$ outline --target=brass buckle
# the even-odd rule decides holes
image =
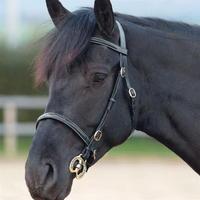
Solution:
[[[86,161],[82,158],[82,154],[78,155],[80,156],[77,156],[73,159],[72,160],[70,164],[69,169],[71,173],[75,173],[76,175],[76,179],[80,179],[86,174],[87,170],[87,161]]]

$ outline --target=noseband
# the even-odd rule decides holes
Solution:
[[[75,174],[77,179],[81,178],[87,171],[91,163],[96,160],[96,155],[97,151],[96,151],[98,144],[101,140],[103,135],[103,129],[107,118],[112,108],[116,101],[117,94],[119,89],[120,82],[124,79],[128,89],[128,93],[131,99],[132,109],[134,112],[136,93],[135,89],[131,86],[128,76],[128,70],[127,72],[128,63],[127,59],[128,53],[126,46],[126,40],[124,31],[121,24],[117,20],[116,22],[119,30],[120,36],[120,46],[117,45],[101,38],[92,37],[91,42],[93,44],[104,46],[120,54],[120,67],[115,85],[114,84],[113,90],[106,109],[100,122],[94,134],[91,138],[75,123],[65,116],[55,113],[45,113],[39,117],[36,124],[36,129],[40,122],[49,119],[57,121],[72,129],[74,133],[76,133],[84,143],[85,147],[81,154],[73,159],[72,160],[69,167],[70,172]],[[90,164],[88,160],[93,160]]]

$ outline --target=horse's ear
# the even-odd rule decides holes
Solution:
[[[95,0],[95,4],[94,9],[95,14],[98,26],[101,32],[109,36],[111,35],[114,29],[115,22],[113,10],[110,0]]]
[[[59,0],[46,0],[47,7],[52,20],[56,27],[61,22],[63,18],[67,16],[71,16],[72,14],[71,12],[64,8],[65,7],[61,4]]]

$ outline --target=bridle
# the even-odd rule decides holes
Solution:
[[[112,108],[115,103],[121,80],[124,80],[128,89],[128,93],[131,99],[132,111],[134,115],[136,93],[135,89],[131,85],[128,76],[128,70],[127,72],[128,62],[127,58],[128,54],[128,51],[126,47],[126,40],[124,31],[121,24],[117,20],[116,22],[119,30],[120,36],[120,46],[117,45],[101,38],[92,37],[90,42],[97,45],[101,45],[108,48],[113,50],[120,54],[120,67],[116,81],[110,98],[106,109],[100,122],[94,134],[91,138],[75,123],[65,116],[55,113],[51,112],[49,113],[45,113],[39,117],[36,124],[36,129],[40,122],[49,119],[57,121],[72,129],[74,133],[78,135],[80,139],[85,143],[85,147],[81,154],[72,159],[70,164],[69,169],[71,173],[75,173],[77,179],[81,178],[87,171],[90,165],[89,160],[96,161],[96,149],[98,144],[101,140],[103,135],[103,129],[107,118]]]
[[[126,47],[126,40],[124,31],[121,24],[117,20],[116,22],[119,30],[120,36],[120,46],[103,39],[102,38],[92,37],[90,42],[97,45],[101,45],[108,48],[113,50],[120,54],[120,67],[116,81],[110,98],[108,102],[107,107],[99,124],[93,136],[90,139],[88,136],[78,125],[65,116],[61,115],[57,113],[49,112],[51,113],[45,113],[39,117],[36,124],[36,129],[40,122],[49,119],[57,121],[72,129],[79,137],[84,143],[85,147],[81,154],[72,159],[70,164],[69,169],[71,173],[75,173],[77,179],[81,178],[87,171],[90,164],[88,161],[92,159],[94,162],[96,159],[96,148],[98,144],[101,140],[103,135],[103,129],[107,118],[113,106],[116,102],[116,99],[120,84],[121,81],[124,80],[128,89],[128,93],[131,99],[132,110],[133,114],[132,117],[134,117],[134,112],[136,93],[135,89],[131,85],[129,80],[127,68],[128,64],[127,55],[128,57],[128,51]]]

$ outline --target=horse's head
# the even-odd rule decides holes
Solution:
[[[125,141],[130,135],[133,128],[132,124],[131,95],[134,96],[134,91],[128,91],[130,84],[127,88],[127,79],[123,80],[123,69],[119,74],[120,68],[120,58],[123,59],[125,55],[124,49],[113,50],[113,44],[120,45],[120,32],[115,19],[110,1],[108,0],[96,0],[94,10],[90,9],[85,9],[72,13],[68,11],[61,5],[59,1],[47,0],[48,9],[56,28],[48,38],[47,44],[39,57],[36,68],[38,82],[47,81],[49,86],[49,100],[46,110],[47,115],[43,116],[39,119],[37,129],[29,155],[26,166],[26,181],[32,196],[36,199],[62,200],[69,194],[74,176],[83,174],[87,167],[92,165],[113,147]],[[106,41],[111,41],[111,48],[105,45],[98,45],[98,38],[105,39],[99,42]],[[73,161],[73,158],[81,154],[82,155]]]

